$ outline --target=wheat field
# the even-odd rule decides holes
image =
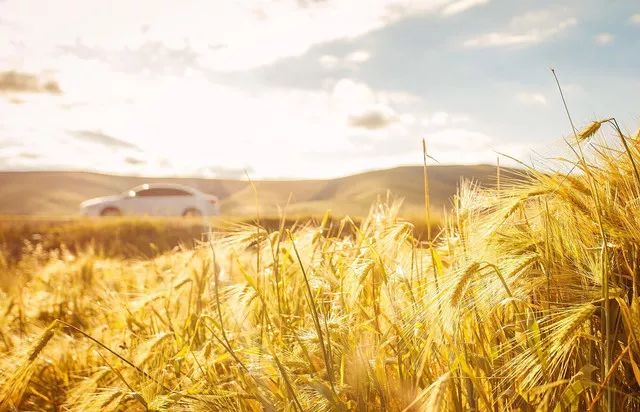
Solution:
[[[431,411],[436,410],[519,411],[636,410],[640,408],[640,296],[638,275],[640,262],[640,151],[633,136],[624,135],[610,119],[586,128],[571,145],[578,155],[571,174],[527,170],[490,190],[467,183],[461,187],[439,230],[418,239],[412,224],[398,216],[399,201],[373,204],[368,218],[360,222],[326,219],[298,226],[263,227],[259,224],[240,224],[225,232],[217,232],[196,247],[172,250],[147,259],[104,256],[92,248],[46,250],[34,243],[14,263],[4,258],[0,309],[0,411],[182,411]]]

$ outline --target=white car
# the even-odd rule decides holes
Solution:
[[[168,216],[192,216],[215,215],[219,214],[218,198],[190,187],[174,184],[156,183],[158,184],[144,184],[118,195],[95,198],[81,203],[81,214],[85,216],[110,216],[133,215]]]

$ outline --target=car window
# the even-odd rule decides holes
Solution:
[[[168,188],[152,188],[150,189],[144,189],[136,192],[136,197],[149,197],[154,196],[152,197],[165,196],[192,196],[192,194],[186,191],[180,189]]]

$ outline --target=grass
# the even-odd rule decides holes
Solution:
[[[33,253],[36,248],[42,253],[56,253],[64,250],[72,254],[79,254],[91,249],[91,253],[102,257],[125,258],[150,258],[180,248],[192,248],[208,237],[208,231],[224,232],[255,223],[256,219],[239,216],[215,217],[204,221],[199,218],[129,217],[101,218],[51,217],[9,216],[0,216],[0,251],[6,264],[12,264],[18,261],[26,254]],[[284,219],[284,225],[289,228],[321,220],[323,216],[293,215]],[[276,230],[283,224],[282,219],[272,216],[261,216],[260,226],[267,230]],[[426,231],[426,225],[419,219],[408,217],[414,223],[414,230],[416,237],[421,237]],[[341,217],[329,216],[334,227],[339,223]],[[351,221],[359,223],[363,218],[353,217]],[[433,219],[431,226],[436,227],[441,223]],[[350,227],[342,229],[344,234],[350,231]]]
[[[637,410],[640,406],[640,307],[638,274],[640,261],[640,184],[634,168],[640,157],[638,145],[614,129],[612,140],[583,137],[579,153],[587,153],[574,162],[578,172],[569,176],[530,170],[492,190],[465,183],[460,189],[452,209],[430,243],[416,237],[412,223],[399,219],[399,204],[377,203],[366,220],[322,219],[291,227],[284,221],[277,226],[240,225],[229,231],[214,233],[210,242],[141,259],[110,257],[93,251],[40,253],[35,249],[7,267],[0,307],[0,410],[235,410],[244,411],[415,410],[494,411]],[[611,123],[601,123],[603,133]]]
[[[38,218],[5,216],[0,218],[0,245],[5,260],[10,264],[19,261],[24,254],[32,253],[36,247],[43,252],[58,251],[64,249],[73,254],[81,253],[88,249],[93,249],[93,253],[101,256],[118,257],[150,257],[169,251],[178,246],[192,247],[196,244],[195,240],[202,240],[207,230],[202,221],[196,219],[122,218],[89,219],[71,218]]]

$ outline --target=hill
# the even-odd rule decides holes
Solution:
[[[60,216],[77,214],[79,203],[89,198],[122,192],[134,186],[148,182],[167,182],[185,184],[218,196],[221,200],[222,213],[241,216],[255,214],[256,202],[254,191],[249,181],[222,179],[186,178],[157,178],[110,175],[86,172],[56,172],[33,171],[29,172],[0,172],[0,214],[11,215],[37,215]],[[272,180],[254,181],[262,214],[275,214],[278,206],[284,206],[291,195],[291,201],[287,211],[291,214],[312,214],[321,213],[328,209],[337,214],[363,215],[378,196],[385,196],[388,190],[395,197],[405,198],[403,213],[408,214],[420,214],[423,206],[422,166],[405,166],[390,169],[372,171],[340,178],[321,180]],[[495,181],[495,166],[475,165],[471,166],[433,166],[429,167],[431,200],[434,210],[441,210],[455,192],[461,179],[472,179],[483,185],[490,185]]]

